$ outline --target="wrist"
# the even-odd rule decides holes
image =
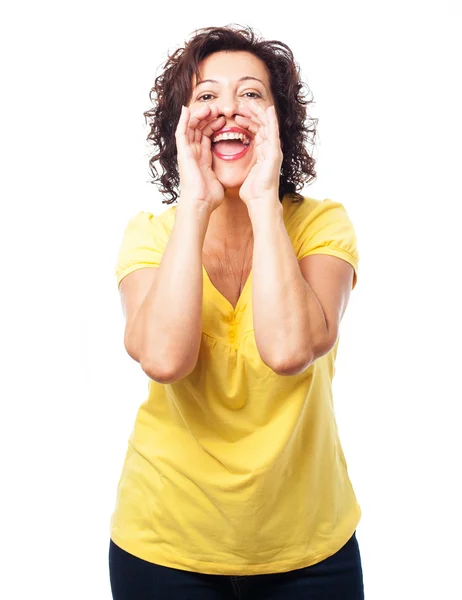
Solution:
[[[208,202],[195,198],[188,196],[181,196],[178,201],[176,212],[182,214],[187,214],[191,216],[196,216],[200,218],[205,217],[209,217],[213,211],[213,207]]]
[[[175,224],[178,224],[178,227],[188,230],[192,227],[200,232],[201,235],[205,237],[210,221],[211,209],[198,203],[195,204],[186,202],[177,206],[175,212]]]
[[[264,218],[264,215],[269,215],[270,217],[274,217],[280,215],[282,216],[283,210],[283,206],[277,194],[272,194],[267,196],[255,199],[248,203],[247,204],[250,220],[254,218],[259,219]]]

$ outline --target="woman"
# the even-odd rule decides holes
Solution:
[[[127,351],[149,377],[149,395],[138,411],[118,486],[116,507],[112,516],[109,560],[112,591],[116,600],[158,598],[215,600],[231,598],[361,600],[363,596],[361,560],[355,532],[361,513],[349,477],[335,421],[331,391],[340,322],[357,279],[358,259],[355,231],[344,207],[336,201],[308,199],[297,192],[307,180],[315,178],[314,163],[304,145],[315,130],[306,128],[306,102],[291,51],[281,42],[258,40],[250,28],[227,27],[199,29],[188,43],[169,58],[153,89],[156,98],[154,110],[145,113],[152,123],[149,137],[158,149],[150,164],[168,204],[180,201],[158,216],[142,211],[130,220],[125,232],[116,269],[126,320],[124,343]],[[164,171],[159,177],[153,164],[158,160]]]

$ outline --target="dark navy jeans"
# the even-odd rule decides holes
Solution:
[[[314,565],[282,573],[237,576],[204,574],[172,568],[145,561],[126,552],[110,540],[109,559],[110,582],[114,600],[364,600],[363,578],[360,552],[355,532],[348,542],[335,554]]]

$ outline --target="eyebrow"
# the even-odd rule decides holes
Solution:
[[[255,80],[260,82],[265,88],[265,84],[259,79],[255,77],[251,76],[244,76],[237,80],[240,81],[238,82],[249,80]],[[196,88],[200,85],[204,83],[212,83],[219,84],[219,81],[211,79],[206,79],[198,82],[195,87]]]

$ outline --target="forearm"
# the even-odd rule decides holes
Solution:
[[[257,347],[262,360],[275,371],[291,374],[298,373],[311,363],[316,349],[325,341],[327,334],[327,326],[322,308],[315,294],[302,275],[292,244],[285,228],[282,213],[282,206],[277,200],[260,203],[249,210],[254,236],[252,290],[254,331]]]
[[[174,224],[159,267],[155,282],[139,310],[130,334],[132,338],[138,339],[140,344],[140,363],[144,371],[154,379],[169,382],[186,376],[196,366],[201,340],[203,283],[202,262],[202,253],[204,240],[211,214],[204,208],[180,203],[176,210]]]

